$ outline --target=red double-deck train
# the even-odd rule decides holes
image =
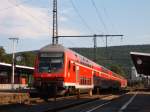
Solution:
[[[110,88],[114,88],[118,89],[121,88],[125,88],[127,85],[127,80],[121,76],[101,66],[81,55],[71,50],[66,48],[61,45],[48,45],[42,48],[41,48],[39,52],[35,62],[34,81],[34,87],[44,96],[49,96],[53,94],[63,94],[75,91],[76,90],[92,90],[98,88],[106,89]]]

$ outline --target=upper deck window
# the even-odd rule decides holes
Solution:
[[[39,56],[39,72],[56,72],[60,70],[63,66],[63,53],[41,53]]]
[[[42,52],[44,53],[40,53],[40,57],[63,57],[63,53],[58,52],[54,53],[50,52],[51,53],[47,52]]]

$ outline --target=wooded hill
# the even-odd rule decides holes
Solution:
[[[103,66],[107,68],[112,69],[112,66],[116,66],[123,70],[122,75],[127,76],[125,77],[130,78],[131,68],[133,65],[130,55],[130,52],[139,52],[150,53],[150,45],[127,45],[125,46],[118,46],[106,47],[108,48],[103,47],[97,48],[97,52],[96,56],[97,56],[96,62]],[[31,51],[27,52],[23,52],[19,53],[16,54],[22,57],[22,61],[18,62],[15,63],[28,66],[33,66],[34,62],[35,56],[37,53],[37,51]],[[71,49],[92,60],[93,60],[94,56],[94,53],[93,48],[71,48]],[[7,62],[12,59],[10,59],[11,56],[6,54],[3,48],[3,54],[0,54],[0,61]],[[7,56],[9,59],[5,58],[7,57],[4,58],[4,56]]]
[[[133,65],[130,55],[130,52],[141,52],[150,53],[150,45],[127,45],[125,46],[118,46],[106,47],[108,48],[104,47],[97,48],[97,55],[96,53],[97,59],[96,57],[97,63],[99,63],[101,65],[105,66],[107,68],[111,69],[112,66],[117,66],[121,68],[124,72],[122,75],[124,75],[128,78],[130,78],[131,70],[131,68]],[[71,48],[75,51],[91,59],[95,59],[94,58],[93,52],[94,54],[93,48]]]

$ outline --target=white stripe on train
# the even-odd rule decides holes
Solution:
[[[89,88],[89,89],[94,87],[93,83],[92,85],[80,85],[76,83],[65,83],[62,85],[67,86],[74,86],[74,87],[83,89],[84,88]]]

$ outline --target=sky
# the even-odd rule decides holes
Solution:
[[[150,0],[58,0],[58,31],[59,35],[79,35],[110,34],[115,35],[119,34],[124,35],[123,38],[117,37],[108,37],[108,46],[132,45],[136,45],[149,44],[150,42],[150,6]],[[19,38],[19,40],[16,44],[16,52],[24,51],[37,50],[46,45],[52,43],[52,11],[52,4],[53,0],[0,0],[0,46],[3,46],[7,53],[12,52],[12,41],[7,38]],[[93,47],[93,38],[59,38],[59,43],[67,47]],[[100,48],[105,46],[105,38],[97,38],[97,44]]]

